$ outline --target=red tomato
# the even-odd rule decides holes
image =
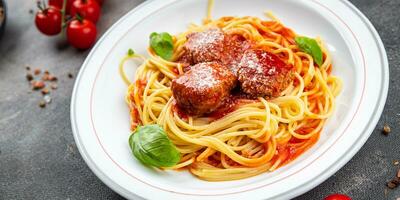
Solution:
[[[94,0],[99,4],[97,5],[102,6],[104,1],[105,0]]]
[[[324,198],[326,199],[323,200],[352,200],[349,196],[341,194],[334,194],[330,195]]]
[[[98,20],[100,16],[100,8],[98,4],[95,0],[75,0],[72,5],[71,8],[70,13],[72,16],[76,16],[76,14],[78,14],[83,17],[83,18],[91,21],[95,24]]]
[[[61,9],[62,9],[63,4],[63,0],[49,0],[48,3],[49,6],[53,6],[58,8]]]
[[[84,19],[81,20],[75,19],[68,24],[67,29],[67,39],[69,43],[70,44],[76,48],[81,49],[87,49],[89,48],[95,43],[97,31],[95,26],[94,23],[88,20]]]
[[[48,3],[48,5],[56,7],[60,9],[61,10],[63,6],[63,1],[65,0],[49,0]],[[66,9],[66,13],[69,13],[70,11],[70,10],[72,3],[76,0],[67,0]]]
[[[55,35],[61,32],[61,28],[62,20],[61,12],[58,8],[52,7],[50,7],[43,10],[39,10],[36,15],[35,19],[35,23],[38,30],[44,34],[49,35]]]

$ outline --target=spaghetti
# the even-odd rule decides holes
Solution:
[[[340,92],[342,85],[341,80],[331,74],[332,68],[331,58],[321,40],[317,40],[323,52],[323,62],[321,66],[315,64],[312,56],[299,50],[294,39],[296,34],[272,16],[272,21],[265,21],[255,17],[223,17],[213,21],[208,13],[203,25],[197,25],[191,24],[187,31],[173,37],[174,49],[171,61],[166,60],[156,55],[152,48],[148,49],[150,57],[146,59],[139,55],[128,56],[121,62],[120,69],[126,82],[130,83],[123,71],[123,64],[131,58],[139,57],[145,60],[136,71],[135,82],[129,84],[126,101],[130,109],[132,131],[139,125],[159,124],[164,130],[169,138],[181,153],[181,161],[176,165],[167,169],[187,169],[193,174],[201,179],[211,181],[223,181],[241,179],[257,175],[267,171],[272,171],[290,162],[312,146],[317,140],[325,122],[332,114],[335,108],[335,98]],[[184,115],[175,107],[171,89],[171,82],[185,72],[183,66],[178,60],[184,53],[183,46],[187,39],[187,34],[203,31],[213,27],[218,27],[227,34],[241,35],[245,39],[254,43],[256,47],[266,50],[278,56],[286,63],[293,66],[295,79],[277,98],[269,99],[261,97],[255,100],[245,99],[237,99],[234,108],[217,118],[209,116],[195,117]]]

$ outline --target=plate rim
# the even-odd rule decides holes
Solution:
[[[378,33],[369,20],[351,3],[345,0],[340,1],[347,6],[362,20],[364,24],[370,31],[378,48],[382,64],[383,64],[382,69],[383,83],[380,94],[382,94],[377,101],[375,108],[376,111],[369,120],[373,122],[367,125],[362,129],[366,130],[367,134],[360,134],[359,138],[363,139],[358,142],[352,147],[347,155],[337,160],[339,162],[323,172],[318,180],[308,182],[306,187],[299,189],[296,187],[289,192],[290,194],[282,195],[287,197],[292,196],[296,196],[305,192],[315,187],[328,178],[337,171],[352,158],[364,144],[371,134],[379,119],[386,101],[389,83],[389,71],[386,51],[380,38]],[[80,70],[74,85],[71,101],[71,122],[74,138],[80,153],[89,167],[105,184],[116,192],[128,198],[132,198],[132,194],[137,195],[136,193],[128,190],[113,180],[97,167],[95,163],[88,154],[86,149],[82,144],[79,137],[79,133],[75,116],[75,102],[79,85],[83,74],[87,66],[89,61],[100,44],[115,27],[131,14],[139,10],[143,7],[157,1],[155,0],[150,0],[142,3],[127,13],[111,26],[96,44],[87,57]]]

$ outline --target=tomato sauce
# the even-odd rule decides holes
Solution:
[[[186,121],[188,120],[189,116],[189,115],[180,108],[179,107],[176,103],[175,99],[172,106],[172,111],[178,115],[178,117]]]
[[[142,124],[141,123],[141,122],[140,118],[139,113],[136,107],[132,107],[131,112],[131,120],[132,118],[131,129],[132,131],[136,129],[138,125]]]
[[[179,72],[177,68],[175,67],[173,68],[172,69],[172,70],[175,75],[179,75]]]
[[[319,137],[319,133],[315,134],[315,135],[308,139],[303,140],[298,138],[292,137],[287,144],[282,145],[278,145],[277,149],[278,153],[278,157],[281,161],[280,165],[279,163],[279,167],[280,167],[294,160],[314,145],[317,141]]]
[[[239,104],[239,98],[236,96],[231,95],[223,101],[221,105],[215,110],[212,112],[208,114],[206,114],[206,117],[212,118],[214,121],[219,119],[234,111],[238,108]]]
[[[144,90],[145,86],[146,88],[147,82],[146,80],[142,80],[140,79],[136,81],[135,84],[136,88],[138,88],[138,95],[140,99],[142,99]]]

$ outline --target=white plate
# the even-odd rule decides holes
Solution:
[[[344,88],[337,100],[336,112],[328,121],[316,145],[291,163],[273,172],[242,180],[225,182],[207,182],[197,179],[187,172],[165,171],[156,171],[142,165],[132,156],[128,145],[129,129],[129,110],[123,99],[127,88],[118,74],[118,64],[129,48],[145,55],[149,36],[151,32],[167,31],[173,34],[184,31],[189,22],[200,23],[206,12],[207,0],[153,0],[145,3],[128,13],[107,31],[94,48],[83,64],[75,85],[71,105],[71,119],[75,140],[82,156],[89,166],[102,181],[115,191],[127,198],[168,199],[288,199],[301,194],[315,187],[343,166],[361,147],[370,135],[380,116],[386,99],[388,87],[388,63],[386,54],[380,38],[373,26],[355,7],[345,0],[256,0],[248,1],[216,0],[213,14],[213,18],[229,15],[249,15],[263,17],[263,11],[272,11],[284,24],[300,34],[313,37],[320,36],[324,39],[333,57],[334,73],[344,81]]]

